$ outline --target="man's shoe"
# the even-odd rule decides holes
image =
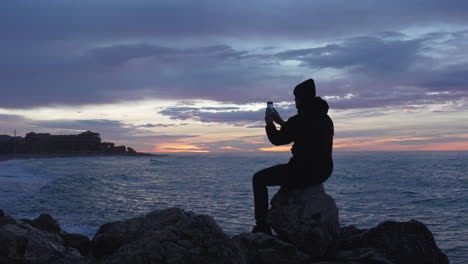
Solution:
[[[254,226],[252,230],[252,233],[256,233],[260,232],[264,233],[268,235],[272,235],[272,231],[270,226],[266,224],[258,224]]]

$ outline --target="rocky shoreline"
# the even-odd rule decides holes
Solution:
[[[326,194],[322,185],[290,190],[283,188],[274,196],[269,214],[269,221],[277,234],[272,236],[261,233],[243,233],[229,238],[216,223],[212,217],[176,208],[153,211],[143,216],[104,224],[98,230],[92,239],[80,234],[67,233],[51,215],[43,214],[35,219],[15,219],[0,210],[0,263],[92,263],[143,263],[197,263],[278,264],[282,263],[339,264],[380,263],[384,264],[429,263],[449,263],[447,256],[437,247],[431,232],[424,224],[416,220],[405,222],[385,221],[370,229],[359,229],[353,226],[339,227],[338,214],[334,200]]]

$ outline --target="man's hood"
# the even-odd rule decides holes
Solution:
[[[315,98],[299,108],[298,109],[298,113],[301,114],[318,116],[322,116],[327,115],[329,108],[329,106],[327,102],[320,97],[315,97]]]

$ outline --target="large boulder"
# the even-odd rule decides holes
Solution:
[[[28,219],[21,219],[19,220],[33,227],[50,233],[58,234],[63,241],[65,247],[68,247],[78,249],[81,255],[85,256],[89,253],[90,249],[91,243],[88,237],[84,235],[75,233],[68,233],[64,231],[58,221],[49,214],[41,214],[40,216],[32,220]]]
[[[0,227],[0,263],[12,263],[53,264],[63,264],[67,263],[74,264],[82,264],[89,262],[80,255],[79,251],[70,247],[65,247],[64,242],[58,234],[44,231],[36,228],[24,222],[18,220],[13,224],[8,224]]]
[[[272,236],[262,233],[243,233],[232,238],[240,247],[247,264],[289,264],[287,263],[303,264],[310,263],[310,257],[306,254],[302,252],[293,245],[283,241],[274,236]]]
[[[33,220],[25,219],[21,219],[21,221],[25,222],[30,225],[34,227],[42,230],[48,232],[59,234],[61,234],[63,231],[58,221],[50,215],[48,214],[41,214],[41,215]]]
[[[69,247],[78,249],[82,256],[87,256],[91,249],[91,243],[90,239],[86,236],[78,233],[72,233],[62,232],[60,235],[64,242],[66,247]]]
[[[340,229],[340,225],[338,217],[338,209],[333,198],[325,193],[323,184],[309,186],[305,188],[295,188],[281,187],[278,192],[271,201],[271,208],[268,214],[268,221],[281,239],[291,243],[314,258],[318,259],[327,255],[333,254],[336,249],[336,244]]]
[[[445,264],[449,263],[447,256],[437,247],[431,232],[424,224],[416,220],[411,220],[406,222],[385,221],[370,229],[359,229],[353,226],[344,227],[341,232],[340,241],[340,250],[370,249],[375,250],[374,255],[382,256],[391,263],[396,264],[416,263],[435,264]]]
[[[106,224],[100,227],[92,241],[94,255],[103,263],[225,263],[244,263],[239,247],[228,237],[224,233],[211,217],[206,215],[199,215],[192,212],[186,212],[176,207],[158,211],[154,211],[144,216]]]
[[[231,263],[260,264],[264,263],[359,264],[369,263],[376,264],[401,264],[412,263],[445,264],[449,263],[447,257],[436,245],[431,231],[421,222],[414,220],[403,222],[386,221],[370,229],[359,229],[353,226],[342,227],[336,240],[337,211],[332,198],[325,194],[322,186],[313,186],[303,189],[283,189],[274,197],[269,217],[279,237],[258,233],[244,233],[231,238],[227,237],[211,217],[173,208],[152,212],[144,216],[102,225],[91,243],[85,235],[67,233],[61,229],[57,221],[50,216],[43,216],[33,220],[17,220],[0,210],[0,263],[62,264],[69,263],[73,264],[96,263],[102,264],[119,263]],[[298,233],[302,230],[310,236],[301,237]],[[314,203],[322,203],[311,208]],[[318,243],[327,244],[326,248]],[[334,212],[336,215],[326,215]]]

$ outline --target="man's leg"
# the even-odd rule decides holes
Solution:
[[[271,229],[266,222],[266,213],[267,215],[269,201],[268,196],[268,191],[267,186],[272,186],[281,185],[285,183],[288,176],[288,164],[281,164],[268,168],[264,169],[254,174],[252,179],[253,183],[254,200],[255,210],[255,217],[257,225],[253,232],[258,231],[267,233],[271,233]]]

